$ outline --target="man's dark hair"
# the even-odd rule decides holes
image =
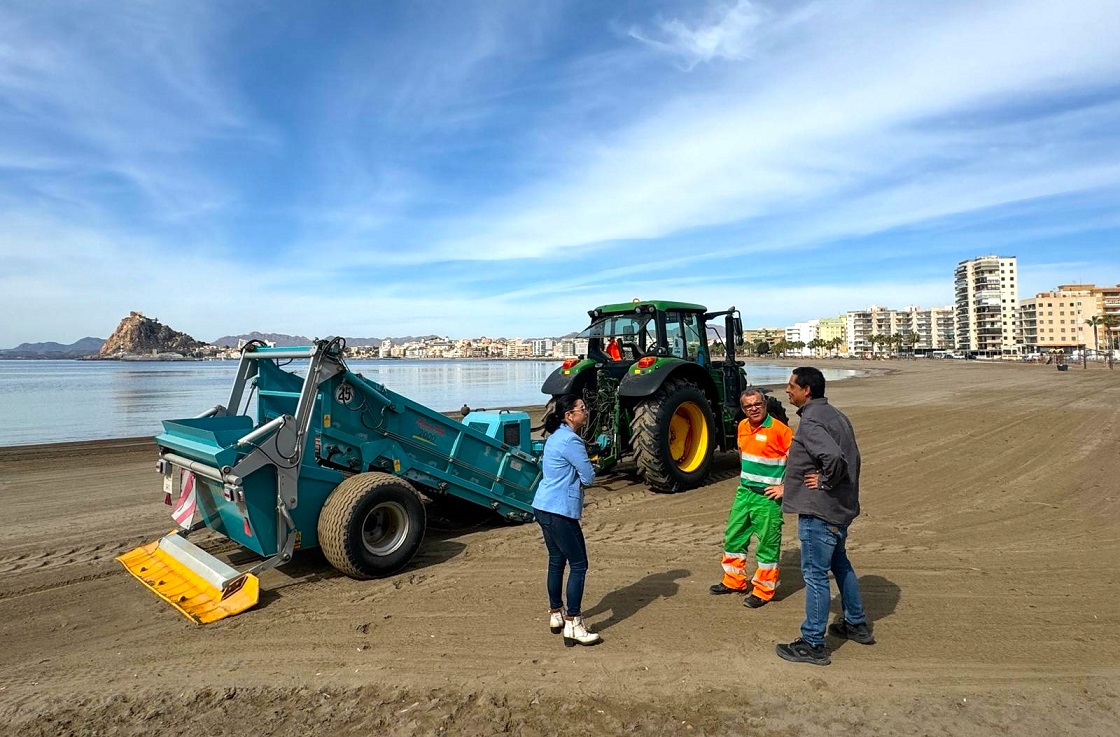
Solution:
[[[811,399],[821,398],[825,396],[825,389],[826,383],[824,375],[819,369],[812,367],[799,367],[794,369],[792,373],[795,382],[799,387],[809,389]]]

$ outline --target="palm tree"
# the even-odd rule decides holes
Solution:
[[[1117,347],[1119,335],[1115,332],[1120,326],[1120,315],[1112,314],[1103,316],[1102,322],[1107,327],[1106,337],[1111,340],[1106,340],[1106,345],[1109,349],[1108,354],[1109,368],[1112,369],[1113,365],[1113,355]]]
[[[918,334],[912,330],[907,330],[900,333],[900,345],[903,344],[907,345],[909,357],[913,360],[914,348],[918,340]]]
[[[829,347],[833,350],[833,357],[836,357],[839,347],[844,343],[844,339],[838,336],[831,339],[828,343]]]
[[[1094,341],[1094,356],[1099,355],[1098,332],[1098,327],[1106,321],[1103,315],[1095,315],[1085,321],[1088,325],[1092,326]]]

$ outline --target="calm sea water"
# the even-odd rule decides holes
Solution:
[[[225,404],[238,365],[236,361],[155,362],[0,360],[0,446],[155,435],[161,430],[160,420],[195,416],[216,404]],[[545,398],[539,387],[560,362],[480,360],[442,361],[393,360],[389,361],[349,361],[349,368],[397,392],[440,411],[458,410],[464,403],[476,409],[544,404]],[[789,374],[788,367],[754,363],[746,368],[753,384],[784,384]],[[854,375],[855,371],[825,370],[829,380]]]

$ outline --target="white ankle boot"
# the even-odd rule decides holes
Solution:
[[[581,615],[573,617],[564,617],[564,623],[563,634],[565,646],[571,647],[577,644],[588,646],[595,645],[601,642],[601,637],[597,634],[590,631],[584,626]]]
[[[556,634],[560,634],[564,628],[564,619],[562,614],[562,610],[550,610],[549,615],[549,625],[551,633]]]

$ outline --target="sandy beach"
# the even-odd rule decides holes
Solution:
[[[431,530],[411,568],[386,580],[354,581],[335,572],[316,551],[302,552],[292,565],[262,575],[262,604],[241,616],[199,628],[131,579],[113,557],[170,529],[151,441],[130,440],[0,449],[0,721],[18,735],[432,735],[568,735],[611,734],[734,735],[1120,735],[1120,371],[1098,365],[1059,372],[1052,366],[923,360],[874,362],[816,361],[813,365],[878,369],[884,373],[830,384],[828,395],[854,422],[864,459],[863,512],[851,528],[850,551],[879,643],[871,647],[834,640],[831,667],[786,664],[774,655],[774,645],[797,637],[804,603],[794,520],[787,518],[781,585],[774,603],[755,611],[706,591],[719,578],[723,528],[738,474],[735,454],[718,454],[709,485],[677,495],[652,494],[625,473],[604,478],[589,491],[584,523],[591,561],[584,615],[605,641],[600,647],[567,649],[548,629],[543,587],[545,556],[536,525],[493,525],[462,531]],[[210,550],[234,552],[212,539]]]

